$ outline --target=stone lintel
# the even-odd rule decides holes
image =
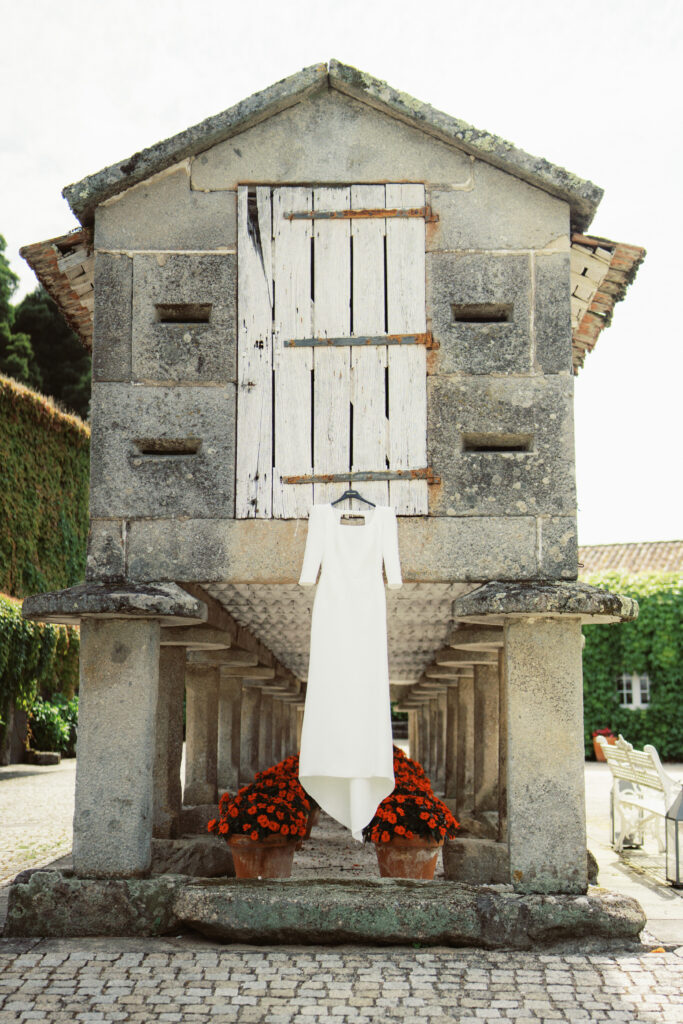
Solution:
[[[186,626],[166,627],[161,634],[160,646],[177,646],[199,651],[222,651],[231,648],[233,637],[229,631],[204,626]],[[254,664],[254,661],[247,664]]]
[[[268,666],[253,664],[249,665],[235,665],[221,664],[221,671],[224,676],[235,676],[254,681],[263,680],[271,680],[275,678],[275,669]]]
[[[208,613],[206,605],[174,583],[142,583],[106,584],[86,582],[64,590],[34,595],[25,599],[22,608],[22,614],[25,618],[45,622],[77,626],[83,618],[146,618],[159,620],[161,624],[173,625],[180,621],[187,625],[200,625],[206,620]]]
[[[595,624],[634,620],[638,614],[637,602],[628,597],[612,593],[582,582],[540,581],[511,583],[494,581],[454,600],[453,613],[455,618],[469,623],[482,621],[487,624],[502,625],[506,619],[535,617],[550,618],[569,616],[581,618],[582,623]]]
[[[448,646],[460,650],[494,650],[504,647],[504,632],[501,626],[483,625],[463,625],[454,627],[447,640]]]
[[[188,653],[188,659],[190,663],[233,668],[257,667],[260,662],[257,655],[239,648],[231,648],[226,650],[196,650]]]
[[[479,650],[462,650],[449,647],[437,653],[435,657],[435,661],[438,666],[462,666],[486,664],[497,664],[498,656],[495,651]]]

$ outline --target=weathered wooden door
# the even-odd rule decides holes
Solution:
[[[424,186],[411,184],[321,188],[299,187],[239,187],[238,192],[238,367],[236,517],[306,518],[311,503],[328,502],[341,494],[348,480],[376,504],[391,504],[399,514],[426,514],[425,203]]]

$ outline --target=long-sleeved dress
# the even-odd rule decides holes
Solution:
[[[364,525],[343,525],[341,511],[330,505],[316,505],[311,508],[304,561],[299,584],[313,586],[322,567],[313,609],[309,671],[301,743],[299,776],[302,785],[327,813],[349,828],[357,839],[380,803],[394,788],[393,762],[383,564],[389,588],[401,587],[396,516],[392,508],[378,507],[365,513]]]

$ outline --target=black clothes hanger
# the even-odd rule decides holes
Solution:
[[[355,489],[348,488],[340,497],[331,503],[332,507],[346,500],[356,499],[370,506],[370,507],[375,508],[375,503],[365,498]]]

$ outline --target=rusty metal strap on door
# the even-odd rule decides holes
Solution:
[[[439,343],[434,340],[430,331],[425,333],[348,337],[318,337],[285,339],[283,343],[284,347],[301,348],[314,347],[374,346],[421,345],[428,349],[439,349]]]
[[[431,485],[437,485],[441,483],[440,477],[435,476],[431,466],[415,469],[375,471],[346,472],[329,474],[315,474],[291,476],[282,476],[280,481],[284,484],[328,484],[350,482],[375,481],[410,480],[424,480]]]
[[[311,220],[334,219],[347,220],[351,219],[394,218],[420,218],[432,223],[438,221],[438,215],[433,213],[430,206],[415,208],[387,208],[353,209],[334,211],[313,210],[309,211],[289,211],[282,214],[286,220]]]

